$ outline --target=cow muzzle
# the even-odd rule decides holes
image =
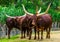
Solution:
[[[35,25],[35,23],[33,19],[32,25]]]

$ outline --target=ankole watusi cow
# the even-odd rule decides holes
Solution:
[[[52,17],[48,14],[47,13],[50,7],[51,4],[51,2],[48,6],[47,10],[43,13],[38,13],[42,10],[41,9],[35,14],[37,15],[32,15],[32,16],[29,21],[31,21],[29,25],[30,29],[30,30],[28,29],[30,33],[29,36],[30,34],[29,39],[31,39],[31,34],[32,30],[31,29],[32,29],[30,25],[32,24],[34,27],[35,36],[34,39],[36,39],[36,31],[38,31],[38,40],[39,38],[39,30],[41,30],[41,39],[43,39],[43,30],[46,30],[47,34],[47,36],[46,34],[47,38],[50,38],[50,31],[52,23]],[[24,9],[27,15],[28,12]],[[30,12],[30,14],[31,14],[31,13]],[[34,19],[34,17],[35,17],[35,18]]]
[[[38,31],[38,40],[39,38],[39,29],[41,32],[41,39],[43,39],[43,30],[46,30],[47,33],[46,38],[50,38],[50,31],[52,24],[52,18],[50,14],[48,14],[48,11],[50,7],[51,3],[48,5],[48,6],[47,10],[43,13],[37,13],[36,17],[37,15],[37,20],[36,24],[37,26],[36,30]],[[36,32],[35,34],[35,40],[36,38]]]
[[[6,23],[6,24],[8,28],[8,32],[7,35],[8,33],[8,38],[10,38],[10,33],[13,28],[15,28],[21,30],[21,25],[23,20],[26,16],[25,15],[21,16],[12,17],[7,15],[8,14],[4,14],[7,16]]]
[[[29,39],[31,39],[31,37],[32,31],[32,27],[35,27],[35,28],[33,28],[34,30],[36,28],[36,19],[38,19],[35,17],[37,16],[31,13],[27,12],[23,4],[22,5],[23,9],[25,13],[26,14],[28,15],[26,15],[28,19],[27,25],[28,24],[26,27],[28,26],[27,30],[28,30],[29,35]],[[38,12],[38,14],[41,10],[41,7]],[[24,25],[25,20],[22,24]]]
[[[26,24],[24,24],[25,20],[23,21],[23,23],[22,23],[22,28],[24,28],[24,29],[27,28],[27,30],[29,34],[29,39],[31,39],[31,34],[32,34],[32,27],[34,26],[32,24],[34,24],[33,22],[34,22],[34,20],[36,19],[36,16],[31,13],[29,13],[26,10],[23,4],[22,4],[23,9],[27,17],[26,18],[27,18],[28,22],[26,22]],[[26,26],[23,25],[26,25]],[[26,27],[24,28],[24,27]],[[40,11],[40,10],[39,10]]]
[[[4,14],[7,16],[6,23],[6,24],[8,28],[8,38],[10,38],[10,33],[13,28],[17,28],[17,29],[21,30],[21,38],[25,38],[25,34],[27,30],[27,35],[30,34],[29,30],[32,31],[31,28],[32,24],[31,26],[31,23],[33,19],[30,17],[33,17],[33,14],[29,13],[25,10],[24,5],[22,5],[23,7],[23,9],[25,13],[25,15],[21,16],[12,17],[7,15],[8,14]],[[34,17],[35,19],[35,16]],[[23,34],[24,34],[24,35],[23,36]],[[29,38],[30,38],[30,37],[29,36]]]

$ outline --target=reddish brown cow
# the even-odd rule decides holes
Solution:
[[[46,30],[47,34],[47,36],[45,37],[50,38],[50,31],[52,23],[52,19],[50,15],[48,14],[44,14],[42,15],[37,17],[37,24],[38,36],[38,40],[39,38],[39,30],[41,30],[41,39],[43,39],[43,30]]]
[[[35,24],[33,22],[36,19],[36,15],[33,15],[33,14],[27,12],[25,8],[24,5],[22,5],[23,9],[26,15],[26,17],[22,23],[22,28],[24,28],[24,29],[27,28],[27,30],[29,34],[29,39],[31,39],[31,34],[32,34],[32,27],[33,25],[32,24]],[[23,23],[26,22],[26,24]],[[23,26],[23,25],[26,25],[26,26]],[[27,21],[25,21],[26,19]],[[24,27],[26,27],[24,28]],[[27,19],[26,18],[27,18]]]
[[[36,29],[38,32],[38,40],[39,38],[39,30],[41,30],[41,39],[43,39],[43,30],[46,30],[47,32],[47,38],[50,38],[50,31],[52,23],[52,19],[50,15],[48,14],[46,14],[49,9],[49,8],[51,4],[50,3],[47,9],[44,13],[41,14],[43,15],[39,14],[40,10],[37,12],[37,15],[32,15],[31,17],[29,16],[31,20],[30,21],[32,22],[30,22],[29,27],[29,29],[28,30],[30,31],[28,32],[30,32],[29,36],[30,35],[29,38],[30,40],[31,38],[31,30],[30,29],[31,29],[31,27],[33,26],[30,26],[31,25],[35,26],[34,27],[35,35],[34,39],[36,39]],[[28,12],[24,9],[27,15]],[[31,14],[30,12],[29,14]],[[35,18],[34,19],[34,17],[35,17]]]
[[[33,17],[33,14],[27,13],[27,11],[24,10],[26,14],[23,16],[12,17],[5,14],[8,18],[6,19],[6,24],[8,28],[8,38],[10,38],[10,32],[13,28],[16,28],[18,29],[21,30],[21,38],[25,38],[25,33],[27,31],[27,35],[32,33],[29,32],[29,30],[32,31],[32,29],[30,28],[32,25],[30,23],[32,22],[32,18],[31,17]],[[24,33],[24,36],[23,36]],[[24,8],[24,6],[23,7]],[[29,25],[30,24],[30,25]],[[29,32],[29,33],[28,32]],[[31,35],[30,35],[31,36]],[[29,37],[30,38],[30,37]]]
[[[23,9],[25,13],[26,14],[27,14],[28,21],[28,25],[26,25],[30,28],[26,29],[30,32],[28,32],[29,34],[29,39],[31,39],[32,29],[33,26],[33,29],[36,29],[36,19],[37,21],[36,15],[35,15],[31,13],[27,12],[23,4],[22,5]],[[38,13],[41,11],[41,7],[38,12],[37,10],[37,14]],[[35,30],[34,30],[35,32],[37,31]]]
[[[36,29],[38,32],[38,40],[39,38],[39,30],[41,30],[41,39],[43,39],[43,30],[46,30],[47,33],[46,38],[50,38],[50,31],[52,24],[52,17],[48,14],[46,14],[50,7],[51,3],[48,5],[48,6],[47,10],[41,15],[40,16],[38,12],[37,17],[37,23],[36,21],[37,25],[36,23],[37,27]],[[35,40],[36,38],[36,32],[35,34]]]
[[[14,28],[16,28],[20,30],[21,28],[22,20],[27,16],[21,16],[13,17],[6,15],[7,16],[6,23],[6,24],[8,28],[8,38],[10,38],[10,31]]]
[[[25,18],[23,18],[21,26],[21,38],[25,38],[25,34],[27,30],[27,37],[29,33],[28,28],[29,30],[29,19],[30,15],[28,14],[27,13]],[[23,36],[23,34],[24,34],[24,35]]]

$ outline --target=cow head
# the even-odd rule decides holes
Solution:
[[[26,15],[27,16],[28,16],[30,22],[31,20],[31,24],[34,25],[36,24],[36,15],[28,12],[27,11],[24,6],[22,3],[22,5],[23,9]],[[37,10],[37,13],[40,13],[41,9],[41,7],[38,12]]]

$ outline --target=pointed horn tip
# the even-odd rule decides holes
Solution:
[[[40,13],[43,14],[47,14],[50,7],[51,3],[49,3],[48,7],[44,13]]]
[[[24,4],[21,5],[24,6]]]
[[[38,11],[35,13],[40,13],[41,11],[41,6],[39,10],[40,11]]]
[[[41,11],[41,6],[40,9]]]

